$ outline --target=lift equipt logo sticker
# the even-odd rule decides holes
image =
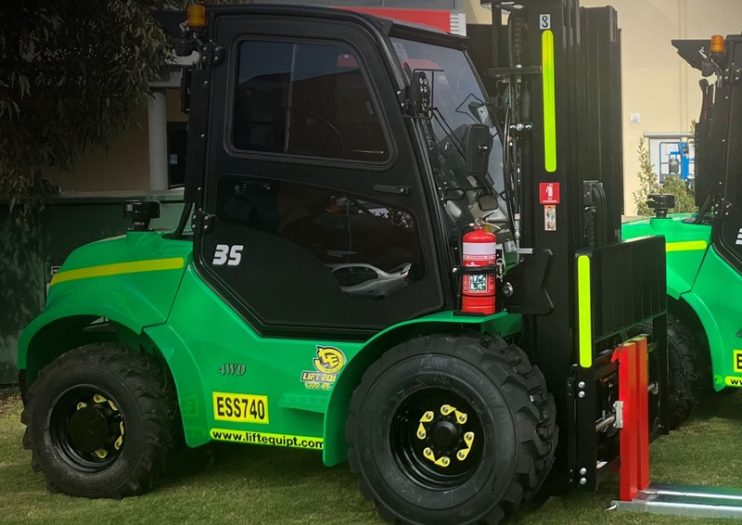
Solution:
[[[316,345],[316,357],[313,359],[314,371],[306,370],[301,373],[301,380],[307,389],[312,390],[330,390],[337,379],[337,375],[342,369],[346,363],[346,358],[343,352],[339,349],[335,347]]]

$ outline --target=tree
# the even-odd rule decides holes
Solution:
[[[165,35],[151,16],[151,9],[160,7],[164,0],[55,0],[3,0],[0,14],[0,199],[8,199],[16,214],[27,215],[37,209],[41,198],[40,169],[51,165],[69,170],[79,152],[107,145],[115,134],[127,126],[133,110],[144,102],[149,82],[156,77],[168,54]]]
[[[650,194],[660,192],[661,188],[659,184],[657,175],[654,172],[646,139],[641,137],[639,143],[638,150],[640,165],[640,169],[637,175],[639,180],[639,189],[633,195],[638,215],[651,215],[652,213],[647,203]]]

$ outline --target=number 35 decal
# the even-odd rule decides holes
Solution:
[[[237,266],[240,264],[242,255],[243,245],[235,245],[217,244],[215,250],[212,263],[213,266],[222,266],[226,264],[228,266]]]

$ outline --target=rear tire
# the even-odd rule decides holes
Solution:
[[[680,320],[672,315],[667,315],[667,337],[669,366],[668,419],[669,430],[675,430],[689,419],[704,393],[709,373],[708,352],[698,341],[691,330],[682,324]],[[640,333],[651,333],[653,327],[649,324],[643,324]]]
[[[460,524],[498,524],[538,490],[552,466],[557,437],[553,397],[547,393],[544,378],[521,349],[500,339],[475,335],[433,335],[405,342],[391,349],[368,369],[352,398],[346,430],[351,470],[360,475],[360,486],[364,495],[375,502],[380,515],[390,521],[405,524],[445,525]]]
[[[32,467],[43,472],[50,490],[90,498],[120,498],[142,493],[154,487],[160,480],[173,444],[172,419],[176,413],[175,400],[169,391],[162,371],[149,355],[108,344],[90,344],[66,353],[44,368],[28,390],[21,421],[27,426],[23,445],[32,451]]]

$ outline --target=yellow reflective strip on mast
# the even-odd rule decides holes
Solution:
[[[671,242],[666,244],[666,252],[694,251],[698,251],[705,250],[708,246],[706,241],[700,240],[693,241]]]
[[[578,333],[579,363],[582,368],[591,368],[593,359],[592,352],[591,285],[591,278],[590,257],[586,255],[579,255],[577,261],[578,313]]]
[[[146,272],[168,270],[174,270],[183,268],[185,261],[183,257],[157,259],[108,264],[64,271],[55,274],[51,282],[51,286],[64,282],[83,279]]]
[[[555,75],[554,36],[552,30],[546,30],[542,32],[542,81],[543,103],[544,149],[544,154],[545,170],[550,173],[556,172],[557,166],[556,110]]]

